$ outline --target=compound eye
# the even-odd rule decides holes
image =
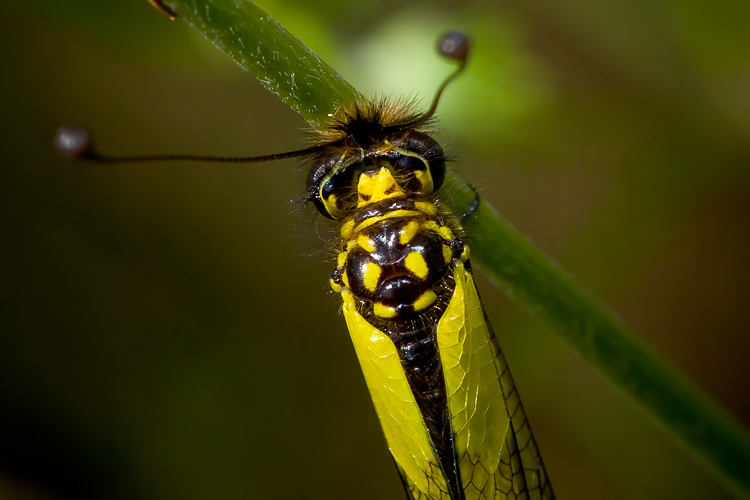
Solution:
[[[343,172],[339,173],[337,172],[324,183],[319,190],[320,200],[326,212],[326,216],[333,219],[337,219],[347,214],[357,206],[357,194],[356,187],[352,187],[350,176]]]
[[[426,163],[432,182],[432,186],[427,192],[437,191],[442,184],[445,176],[445,154],[441,146],[433,138],[426,134],[418,131],[411,130],[390,139],[392,144],[407,151],[415,153],[419,158],[403,155],[403,157],[408,157],[414,160],[418,160],[421,165],[417,166],[415,161],[410,161],[404,164],[412,166],[415,171],[419,171]],[[424,188],[418,190],[425,192]]]
[[[327,218],[331,219],[335,218],[330,209],[326,199],[330,199],[330,195],[333,194],[331,187],[326,187],[330,182],[329,174],[336,166],[339,162],[342,156],[325,156],[316,159],[311,162],[310,169],[307,176],[306,187],[307,199],[312,201],[318,212]],[[324,190],[328,195],[323,197]]]
[[[334,156],[323,156],[312,160],[306,182],[306,191],[309,193],[318,191],[323,180],[328,174],[337,164],[340,160],[341,156],[338,155]]]
[[[395,169],[399,174],[406,175],[416,170],[421,170],[423,171],[427,169],[427,162],[418,156],[410,156],[401,154],[393,165]]]
[[[350,213],[357,205],[357,180],[364,167],[361,161],[348,165],[342,160],[342,156],[336,156],[322,159],[314,162],[308,175],[307,186],[307,196],[313,203],[318,211],[324,216],[330,219],[338,219]]]
[[[444,152],[443,154],[442,149],[435,141],[435,145],[440,149],[440,156],[435,157],[427,160],[430,167],[430,171],[433,181],[434,190],[437,191],[441,186],[444,180],[446,169]]]
[[[398,177],[403,188],[408,192],[428,194],[433,192],[433,183],[426,160],[420,156],[402,154],[394,161],[393,166],[395,173]]]

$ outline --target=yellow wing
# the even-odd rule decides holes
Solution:
[[[461,262],[454,266],[455,289],[453,296],[437,327],[437,338],[441,356],[462,482],[466,500],[505,499],[550,499],[554,497],[527,419],[506,362],[493,331],[487,321],[472,277]]]
[[[486,318],[472,277],[462,262],[456,260],[454,266],[455,290],[445,312],[438,323],[436,334],[444,375],[463,493],[461,500],[550,499],[554,497],[515,386],[496,338]],[[357,310],[355,297],[345,288],[342,293],[344,315],[367,384],[390,450],[409,494],[415,500],[460,500],[452,499],[423,418],[406,377],[395,345],[387,335],[366,321]]]
[[[435,455],[427,429],[403,370],[395,345],[387,335],[367,322],[357,310],[354,298],[349,290],[342,290],[344,315],[362,370],[391,453],[407,488],[415,498],[450,500],[446,481]]]

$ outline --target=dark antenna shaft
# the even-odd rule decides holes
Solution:
[[[324,148],[324,144],[304,149],[269,155],[250,157],[228,157],[178,154],[168,155],[107,156],[98,152],[94,147],[90,132],[84,127],[69,125],[63,125],[57,131],[55,139],[55,146],[59,154],[66,158],[77,160],[86,160],[107,163],[127,163],[165,161],[194,161],[232,163],[257,163],[311,155]]]
[[[68,159],[92,161],[106,163],[127,163],[169,161],[193,161],[231,163],[258,163],[311,155],[319,152],[330,146],[331,143],[322,144],[303,149],[268,155],[248,157],[230,157],[178,154],[160,155],[109,156],[100,153],[95,149],[91,133],[84,127],[68,125],[63,125],[56,131],[55,146],[59,154]],[[428,111],[410,122],[398,123],[385,127],[385,132],[402,130],[419,126],[429,120],[435,113],[442,94],[449,84],[465,69],[469,51],[468,37],[461,32],[450,32],[441,38],[438,49],[443,56],[458,61],[459,65],[444,81],[437,91]],[[153,0],[151,3],[158,7],[169,10],[160,0]]]
[[[387,128],[400,129],[416,127],[428,121],[435,114],[441,97],[444,91],[453,80],[462,73],[466,66],[469,52],[469,41],[467,36],[463,33],[456,31],[452,31],[442,37],[438,45],[438,50],[441,55],[453,60],[458,61],[459,65],[454,72],[447,77],[437,91],[430,107],[428,111],[413,121],[392,125]]]

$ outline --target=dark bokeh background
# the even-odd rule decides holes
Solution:
[[[181,22],[171,23],[143,1],[130,0],[2,1],[2,178],[2,330],[0,340],[0,499],[191,499],[402,498],[401,486],[387,452],[327,276],[331,269],[314,213],[296,203],[306,175],[291,162],[240,167],[193,164],[106,166],[64,163],[51,150],[53,131],[63,122],[85,123],[96,131],[101,148],[112,153],[188,152],[227,155],[265,154],[299,147],[303,121]],[[455,165],[509,220],[623,316],[645,340],[747,426],[750,422],[748,312],[750,221],[750,2],[572,0],[561,2],[317,2],[280,0],[259,3],[365,92],[415,92],[429,97],[449,67],[434,54],[433,44],[443,29],[457,27],[472,33],[477,50],[467,74],[448,91],[441,109],[444,143],[460,159]],[[651,421],[578,358],[550,329],[522,312],[485,279],[479,283],[522,394],[560,499],[728,499],[720,485]]]

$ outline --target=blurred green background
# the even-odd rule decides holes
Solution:
[[[54,131],[61,123],[83,123],[96,131],[99,147],[111,154],[174,152],[225,155],[268,154],[301,146],[304,121],[182,22],[171,23],[142,0],[5,0],[2,21],[2,237],[2,329],[0,340],[0,499],[189,499],[404,498],[334,297],[326,282],[332,266],[323,237],[327,226],[298,201],[307,174],[290,161],[259,165],[153,164],[110,166],[65,163],[51,150]],[[435,55],[434,42],[449,27],[470,32],[476,49],[467,73],[448,90],[440,109],[443,145],[458,159],[453,166],[518,228],[618,312],[645,340],[748,427],[750,423],[748,283],[750,279],[750,2],[608,0],[423,2],[278,0],[257,2],[365,93],[415,93],[428,99],[450,66]],[[525,314],[486,280],[479,280],[483,295],[519,387],[559,499],[729,499],[722,487],[660,429],[582,361],[549,328]]]

